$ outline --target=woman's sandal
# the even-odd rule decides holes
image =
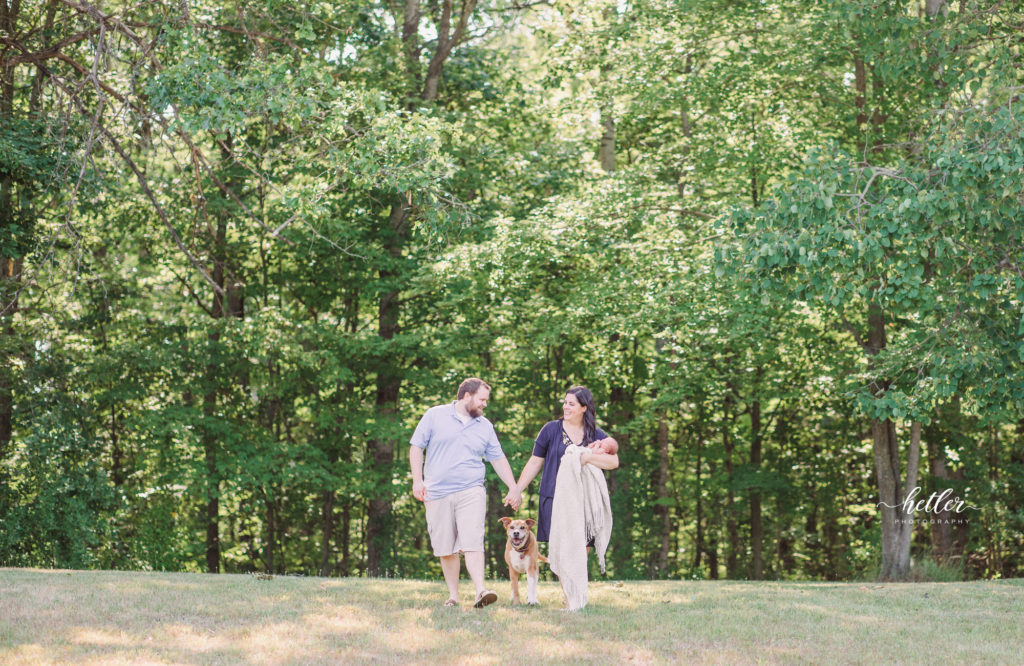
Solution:
[[[443,606],[446,607],[456,607],[459,605],[457,600],[449,598],[449,599],[444,602]]]

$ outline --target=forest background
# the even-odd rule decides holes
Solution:
[[[426,539],[421,505],[410,497],[407,438],[426,407],[452,400],[461,378],[481,375],[494,387],[488,414],[517,473],[569,385],[584,383],[597,395],[599,424],[620,440],[622,467],[608,474],[615,521],[608,566],[616,578],[891,579],[1011,577],[1024,573],[1024,246],[1020,237],[1024,194],[1024,7],[1006,0],[619,0],[185,1],[0,0],[0,566],[276,572],[350,576],[440,576]],[[500,573],[503,487],[489,470],[488,564]],[[970,507],[903,506],[947,489]]]

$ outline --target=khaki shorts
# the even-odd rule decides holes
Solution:
[[[426,500],[425,505],[427,524],[434,555],[445,556],[461,552],[484,551],[484,526],[486,510],[486,492],[483,486],[477,486],[449,495],[437,500]]]

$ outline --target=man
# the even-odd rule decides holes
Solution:
[[[469,378],[460,385],[455,403],[430,408],[420,421],[410,441],[410,463],[413,480],[412,495],[425,504],[428,529],[434,554],[439,557],[449,593],[445,606],[457,606],[460,565],[459,553],[464,553],[466,568],[476,589],[474,607],[480,608],[496,601],[496,593],[484,587],[484,527],[486,510],[485,471],[484,458],[510,490],[505,502],[516,510],[521,502],[521,495],[509,463],[502,450],[491,422],[482,416],[490,396],[490,386],[478,378]],[[426,465],[424,470],[424,450],[426,450]]]

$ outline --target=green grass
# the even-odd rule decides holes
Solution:
[[[520,663],[1021,663],[1024,658],[1024,580],[960,583],[875,584],[712,582],[592,582],[589,607],[578,613],[562,613],[558,583],[541,583],[539,608],[509,606],[507,581],[493,581],[500,602],[482,610],[470,608],[471,584],[463,581],[463,607],[453,609],[440,607],[447,595],[441,581],[280,577],[260,581],[253,576],[0,569],[0,664],[74,663],[79,664],[172,663],[183,664]]]

